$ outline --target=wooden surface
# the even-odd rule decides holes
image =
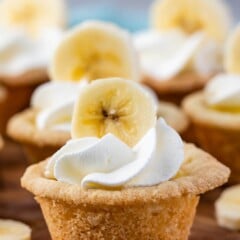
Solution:
[[[27,163],[21,150],[18,146],[8,142],[0,155],[0,176],[1,180],[0,193],[0,218],[8,218],[22,221],[30,225],[33,229],[32,236],[32,240],[50,240],[50,237],[39,207],[34,200],[31,194],[20,188],[19,180],[23,173]],[[222,190],[219,189],[202,196],[201,201],[198,207],[197,214],[191,233],[189,240],[240,240],[240,233],[229,231],[217,226],[214,216],[214,211],[213,204],[215,200],[219,195]]]

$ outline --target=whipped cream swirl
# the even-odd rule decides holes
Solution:
[[[205,88],[204,92],[204,96],[205,100],[208,105],[213,107],[230,108],[240,108],[240,75],[224,74],[220,74],[215,77],[209,82]]]
[[[37,69],[45,68],[47,67],[55,49],[62,37],[62,30],[56,28],[46,29],[42,31],[36,39],[30,37],[27,33],[20,29],[10,29],[0,28],[0,36],[1,34],[0,43],[0,74],[11,76],[19,75],[24,73],[30,70]]]
[[[87,82],[83,80],[79,83],[70,82],[60,82],[54,81],[43,84],[36,89],[31,99],[31,104],[32,108],[38,110],[38,113],[36,119],[36,125],[39,130],[45,129],[59,130],[63,131],[70,132],[71,128],[71,119],[75,102],[77,97],[81,90],[87,83]]]
[[[135,147],[131,148],[112,134],[108,134],[101,138],[89,137],[79,139],[71,140],[50,158],[46,167],[45,176],[65,183],[81,185],[84,189],[95,188],[134,187],[137,186],[152,186],[168,180],[174,176],[178,171],[183,161],[184,157],[183,143],[179,135],[172,128],[167,125],[163,119],[159,119],[156,124],[155,128],[150,129]]]
[[[188,35],[179,29],[175,29],[167,32],[160,32],[155,30],[151,30],[139,33],[134,36],[134,42],[140,56],[140,60],[143,72],[147,75],[155,78],[158,80],[168,80],[185,70],[191,69],[201,75],[208,75],[220,71],[222,67],[221,60],[221,48],[219,44],[211,40],[207,39],[203,32],[197,32],[191,35]]]

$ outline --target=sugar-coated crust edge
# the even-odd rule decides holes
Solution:
[[[62,146],[70,139],[70,133],[59,131],[53,130],[55,131],[47,130],[38,130],[35,126],[34,121],[35,123],[36,111],[36,110],[30,108],[30,109],[24,111],[12,117],[9,122],[7,128],[7,132],[10,137],[19,142],[24,143],[32,144],[40,147],[45,146],[61,147]]]
[[[44,175],[44,169],[46,165],[46,161],[28,167],[21,180],[22,186],[31,192],[37,197],[43,197],[56,200],[64,201],[70,203],[88,205],[95,205],[99,204],[104,205],[118,205],[122,206],[132,204],[139,204],[152,202],[155,203],[162,199],[180,197],[187,194],[198,195],[215,188],[227,182],[230,173],[229,169],[220,163],[210,155],[191,144],[185,144],[185,161],[180,170],[178,176],[170,180],[155,186],[146,187],[125,188],[117,191],[95,189],[87,190],[83,190],[80,186],[68,184],[45,178]]]
[[[188,96],[183,100],[183,104],[182,104],[184,112],[188,115],[191,121],[198,123],[202,125],[211,126],[215,128],[228,129],[226,130],[240,131],[240,113],[231,113],[220,111],[214,109],[209,107],[205,104],[203,91],[199,91],[201,92],[194,93]]]

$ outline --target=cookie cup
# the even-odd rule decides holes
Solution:
[[[29,163],[33,163],[38,162],[49,157],[65,144],[70,138],[70,133],[62,131],[52,130],[47,130],[45,129],[41,130],[37,130],[35,120],[36,122],[37,111],[30,109],[18,114],[11,118],[8,124],[7,130],[8,136],[17,142],[21,144],[25,152],[28,159]]]
[[[188,71],[180,74],[172,78],[167,80],[157,79],[151,76],[149,76],[145,75],[142,80],[143,83],[154,90],[157,94],[161,100],[167,101],[180,105],[182,101],[185,96],[191,93],[199,90],[203,88],[207,82],[211,79],[213,75],[206,76],[202,76],[193,71]]]
[[[48,77],[46,70],[42,69],[38,69],[40,70],[35,70],[29,71],[21,75],[15,76],[11,76],[0,75],[0,133],[5,135],[6,131],[6,126],[8,121],[10,117],[28,107],[31,96],[34,90],[38,85],[47,81]]]
[[[191,128],[194,135],[195,141],[201,148],[205,150],[211,154],[231,169],[231,175],[229,181],[230,184],[240,182],[240,112],[230,112],[224,111],[217,109],[211,108],[207,106],[204,100],[204,96],[202,92],[198,92],[187,97],[183,102],[183,108],[186,114],[188,115],[191,122]]]
[[[106,239],[126,239],[137,240],[141,239],[182,240],[187,240],[194,217],[200,194],[217,187],[227,181],[229,174],[229,169],[218,162],[208,154],[198,149],[192,145],[185,145],[185,161],[176,177],[173,179],[155,186],[145,187],[126,188],[111,190],[101,190],[97,189],[87,190],[83,190],[80,186],[67,184],[54,180],[48,179],[44,177],[44,169],[46,165],[46,161],[30,166],[26,171],[21,180],[22,186],[34,194],[36,199],[40,205],[51,235],[53,240]]]
[[[54,130],[41,130],[37,129],[36,124],[37,111],[33,109],[29,109],[17,114],[11,118],[8,124],[7,129],[8,136],[22,145],[27,155],[30,162],[32,163],[42,161],[40,160],[45,159],[53,154],[67,142],[70,138],[70,133]],[[183,111],[179,108],[171,103],[161,102],[158,109],[158,116],[165,118],[166,122],[182,135],[187,131],[189,121],[187,117]]]

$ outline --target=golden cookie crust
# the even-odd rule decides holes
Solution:
[[[108,240],[116,239],[137,240],[187,240],[195,214],[197,205],[199,200],[199,196],[186,195],[181,197],[161,200],[154,204],[133,204],[125,206],[103,206],[99,205],[95,206],[71,204],[46,198],[36,197],[37,201],[40,205],[52,238],[54,240],[97,240],[101,239]]]
[[[46,161],[28,167],[21,180],[22,186],[38,197],[42,198],[53,199],[56,201],[64,201],[65,203],[83,205],[89,204],[94,206],[101,205],[110,206],[108,205],[122,206],[131,204],[156,203],[164,199],[180,197],[186,195],[198,195],[215,188],[225,183],[228,179],[230,173],[229,169],[220,163],[210,155],[190,144],[185,144],[185,161],[176,177],[170,180],[155,186],[147,187],[124,188],[117,191],[99,190],[84,190],[77,185],[68,184],[49,179],[44,176],[44,170],[46,165]]]
[[[64,145],[70,138],[70,133],[64,132],[65,131],[47,130],[39,130],[37,129],[35,124],[35,120],[37,113],[37,111],[33,109],[28,109],[12,117],[9,122],[7,128],[7,132],[10,137],[17,141],[21,143],[25,143],[40,147],[47,146],[60,147]]]
[[[203,125],[222,129],[231,130],[236,131],[234,130],[240,131],[240,111],[239,113],[235,113],[223,111],[208,107],[206,103],[205,104],[204,96],[203,92],[198,92],[193,94],[192,94],[185,98],[183,102],[183,109],[193,122]]]

